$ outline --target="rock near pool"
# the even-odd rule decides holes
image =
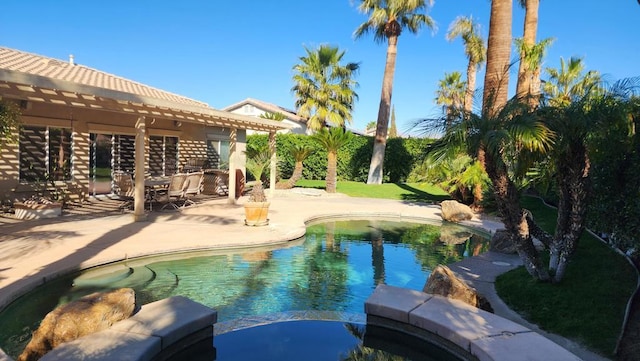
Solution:
[[[40,359],[44,354],[63,343],[71,341],[83,336],[106,329],[115,323],[131,316],[135,309],[135,294],[132,288],[123,288],[112,291],[90,294],[67,304],[58,307],[46,315],[39,327],[33,334],[32,338],[16,361],[32,361]]]
[[[423,292],[438,295],[449,298],[459,300],[477,308],[493,313],[493,308],[487,299],[481,295],[473,288],[467,285],[463,280],[458,277],[446,266],[438,265],[431,273],[423,289]]]
[[[470,207],[466,205],[453,200],[447,200],[441,202],[441,215],[443,220],[453,222],[459,222],[465,220],[469,220],[473,218],[474,214]]]

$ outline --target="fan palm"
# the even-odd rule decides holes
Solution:
[[[472,17],[464,17],[462,16],[455,19],[451,24],[446,35],[446,39],[450,41],[457,37],[461,37],[465,48],[465,53],[468,59],[467,71],[466,90],[464,100],[464,106],[465,112],[470,113],[473,108],[473,96],[475,91],[476,73],[478,68],[486,59],[486,48],[485,43],[480,34],[479,24],[475,23]]]
[[[447,125],[449,125],[453,122],[453,118],[461,114],[461,110],[465,93],[465,82],[461,80],[462,76],[460,72],[455,71],[451,73],[445,73],[445,77],[439,81],[439,86],[436,92],[436,96],[435,100],[436,104],[443,106]]]
[[[567,64],[562,57],[560,60],[560,69],[548,68],[545,69],[549,77],[544,84],[543,89],[546,100],[550,106],[564,107],[569,106],[573,101],[577,101],[581,99],[600,83],[601,77],[597,71],[589,71],[584,74],[584,63],[582,58],[572,57]]]
[[[269,112],[267,112],[260,114],[260,118],[271,120],[280,121],[281,121],[287,118],[286,117],[283,113],[277,112],[273,113]]]
[[[304,144],[295,143],[291,145],[290,151],[295,161],[295,165],[294,170],[291,176],[288,180],[281,183],[277,185],[279,189],[290,189],[294,187],[298,180],[302,179],[303,169],[303,163],[313,151],[314,149]]]
[[[517,93],[517,98],[526,99],[532,108],[538,106],[540,95],[540,86],[541,82],[540,78],[542,61],[547,49],[555,39],[549,38],[543,40],[536,44],[530,45],[524,42],[523,38],[516,38],[514,41],[521,55],[520,62],[520,68],[522,69],[524,63],[524,72],[519,74],[517,88],[521,90]]]
[[[327,164],[326,187],[326,191],[329,193],[336,193],[337,177],[337,156],[338,150],[352,139],[352,133],[346,131],[342,128],[337,127],[333,127],[328,129],[324,128],[314,134],[312,139],[322,146],[327,150]]]
[[[433,5],[433,0],[362,0],[357,9],[370,17],[354,31],[355,38],[359,38],[371,32],[376,42],[387,42],[387,54],[383,79],[381,97],[378,113],[376,132],[367,183],[372,184],[381,184],[383,177],[383,165],[389,121],[398,39],[404,29],[416,34],[422,27],[435,28],[435,23],[432,18],[422,12],[426,11],[427,7]]]
[[[359,69],[359,64],[353,63],[341,64],[345,52],[340,50],[336,47],[322,45],[313,51],[305,47],[306,56],[300,57],[301,63],[292,67],[295,73],[293,77],[294,85],[292,89],[296,97],[295,105],[299,115],[308,119],[308,128],[314,131],[321,129],[327,124],[342,127],[351,122],[354,103],[358,96],[354,89],[359,85],[353,78]]]

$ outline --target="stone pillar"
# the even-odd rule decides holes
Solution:
[[[135,182],[134,205],[134,221],[144,221],[146,218],[144,206],[145,198],[145,189],[144,185],[145,171],[145,144],[146,130],[145,117],[141,115],[137,120],[135,128],[136,129],[135,138]]]
[[[236,158],[237,156],[237,128],[230,128],[229,159],[229,167],[228,190],[228,204],[236,204],[236,199],[235,197],[236,193],[236,169],[238,162]]]

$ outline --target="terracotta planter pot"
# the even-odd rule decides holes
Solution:
[[[50,203],[46,204],[30,203],[23,203],[19,202],[14,204],[16,218],[28,220],[29,219],[33,219],[54,218],[60,216],[62,213],[62,203]]]
[[[270,203],[268,202],[248,202],[244,204],[245,212],[245,224],[249,226],[261,226],[268,225],[268,210]]]

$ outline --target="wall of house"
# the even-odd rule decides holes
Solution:
[[[257,117],[269,111],[262,108],[251,105],[245,105],[238,108],[230,110],[231,113]],[[288,119],[284,119],[282,122],[293,127],[289,130],[287,129],[283,130],[277,132],[279,133],[307,134],[308,135],[306,126],[296,121]],[[266,132],[263,132],[251,130],[247,130],[247,135],[256,134],[266,134]]]
[[[89,196],[90,175],[91,133],[108,134],[135,135],[135,126],[139,116],[132,114],[126,114],[104,111],[69,107],[44,103],[29,102],[26,108],[22,110],[21,124],[25,125],[59,127],[72,129],[72,144],[71,159],[72,175],[70,180],[55,182],[56,188],[64,189],[70,200],[83,200]],[[182,169],[190,158],[203,158],[207,156],[207,135],[228,136],[229,129],[209,127],[199,124],[180,122],[169,119],[146,117],[146,137],[145,148],[148,155],[149,148],[149,136],[170,136],[179,138],[178,153],[178,169]],[[20,182],[20,160],[19,143],[6,143],[0,144],[0,201],[18,201],[26,199],[41,191],[43,184]],[[245,159],[244,154],[246,138],[246,130],[238,130],[238,141],[235,165],[244,172]],[[144,168],[150,167],[146,158]]]

